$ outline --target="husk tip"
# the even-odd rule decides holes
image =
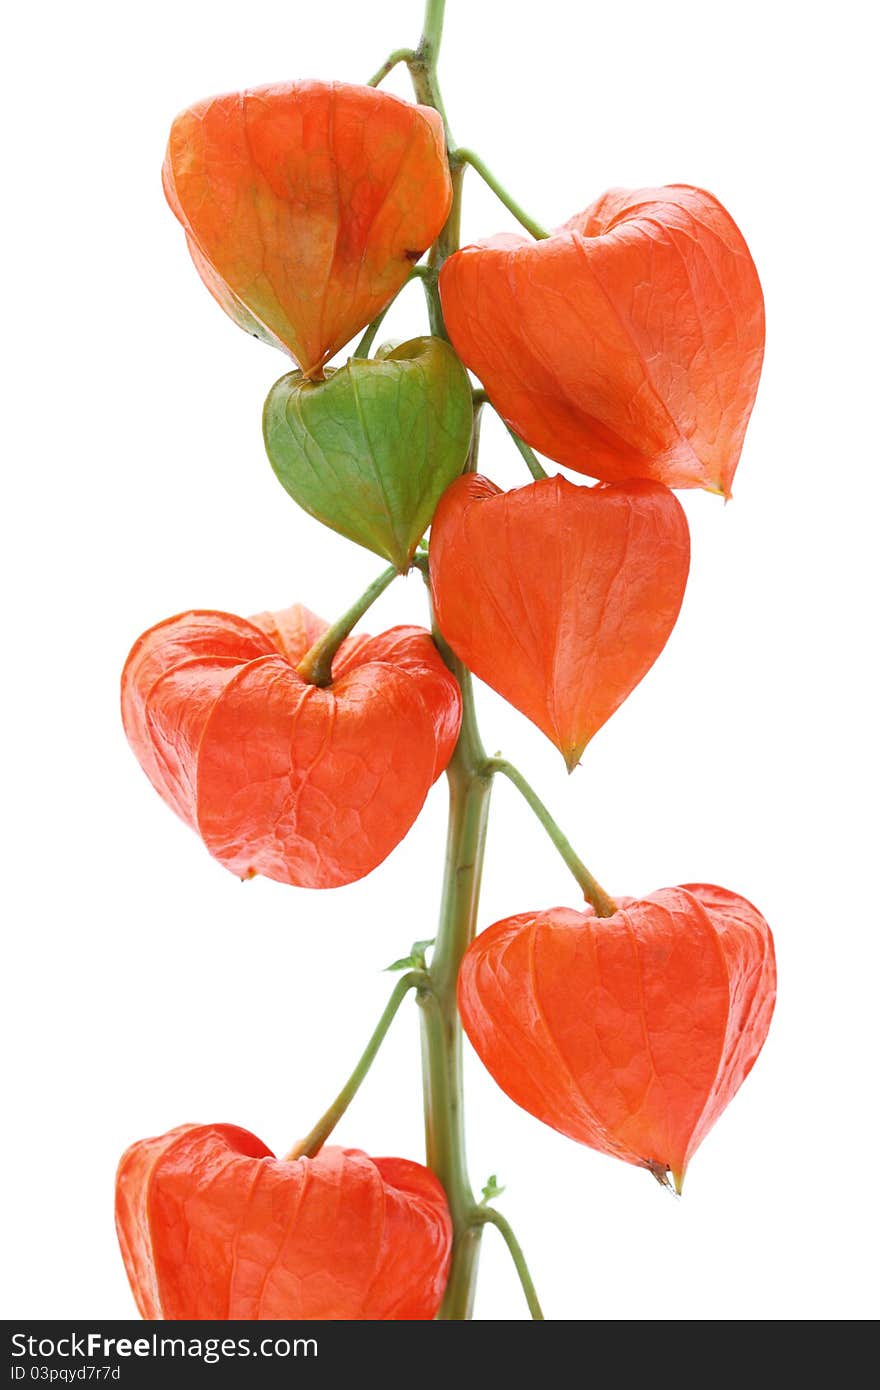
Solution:
[[[582,745],[575,748],[567,749],[560,747],[561,752],[569,775],[571,775],[579,764],[585,747]]]

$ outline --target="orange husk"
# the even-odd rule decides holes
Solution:
[[[505,493],[480,475],[467,474],[445,491],[432,525],[430,548],[431,585],[438,625],[452,649],[473,672],[533,721],[561,751],[570,770],[577,764],[586,745],[651,667],[665,644],[680,610],[689,567],[689,536],[685,516],[674,494],[661,484],[645,481],[591,487],[577,486],[557,476]]]
[[[519,1105],[555,1129],[587,1146],[662,1175],[669,1171],[679,1192],[691,1156],[747,1077],[766,1039],[776,997],[775,955],[770,927],[754,906],[739,895],[709,884],[662,889],[641,900],[620,899],[616,914],[606,918],[561,907],[521,914],[496,923],[478,936],[464,957],[457,989],[462,1020],[471,1042],[497,1083]]]
[[[745,240],[730,215],[710,193],[684,184],[658,188],[609,191],[542,241],[504,234],[465,248],[445,262],[439,281],[446,326],[460,358],[477,374],[502,418],[530,445],[557,462],[605,482],[645,476],[676,488],[697,487],[729,496],[758,386],[764,347],[764,307],[759,279]]]
[[[141,1316],[151,1320],[421,1320],[435,1317],[448,1275],[452,1234],[446,1198],[438,1179],[420,1164],[397,1158],[371,1158],[359,1150],[325,1147],[315,1157],[278,1161],[258,1138],[234,1125],[184,1125],[162,1136],[132,1144],[119,1163],[116,1187],[116,1228],[128,1278]]]
[[[192,611],[160,623],[138,638],[122,675],[122,716],[131,747],[160,796],[200,835],[213,857],[242,879],[258,873],[283,883],[319,888],[340,886],[362,877],[382,862],[412,826],[431,786],[451,758],[461,718],[460,692],[427,631],[401,626],[374,638],[361,635],[345,640],[334,659],[332,684],[323,689],[306,682],[295,667],[328,625],[298,604],[284,612],[259,614],[251,621],[215,611]]]

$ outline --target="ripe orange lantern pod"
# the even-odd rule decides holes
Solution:
[[[446,261],[439,279],[444,313],[452,342],[465,364],[475,372],[501,415],[529,444],[557,462],[607,482],[645,476],[677,488],[700,487],[729,496],[759,380],[765,343],[762,289],[748,248],[732,218],[712,194],[682,184],[663,188],[612,190],[543,240],[504,234],[465,248]]]
[[[359,1150],[327,1147],[312,1158],[279,1160],[252,1134],[233,1125],[190,1125],[132,1145],[120,1161],[116,1185],[116,1226],[128,1278],[141,1316],[150,1319],[181,1320],[243,1319],[421,1320],[434,1318],[442,1297],[450,1258],[451,1226],[445,1195],[439,1181],[423,1165],[397,1158],[371,1158]]]
[[[460,723],[460,693],[425,629],[401,626],[372,639],[361,635],[343,642],[333,663],[333,680],[325,689],[309,682],[296,668],[328,626],[298,604],[280,613],[258,615],[250,621],[225,613],[193,610],[149,628],[134,644],[122,676],[122,718],[133,750],[158,793],[202,838],[212,855],[240,878],[261,874],[283,883],[324,889],[352,882],[373,870],[406,834],[451,755]]]
[[[239,326],[292,355],[307,376],[320,376],[323,365],[390,301],[445,222],[452,196],[441,120],[437,112],[367,87],[331,82],[302,81],[236,92],[200,102],[181,113],[172,126],[163,173],[166,197],[185,230],[192,258],[207,288]]]
[[[497,923],[478,936],[465,955],[457,988],[465,1031],[493,1078],[515,1102],[560,1132],[590,1147],[663,1175],[669,1171],[679,1192],[691,1156],[748,1075],[765,1041],[776,998],[776,971],[772,933],[761,915],[746,899],[714,885],[689,885],[660,890],[641,900],[620,899],[613,917],[561,908],[521,914]]]
[[[648,671],[665,644],[680,609],[689,567],[689,538],[686,518],[673,493],[660,484],[644,481],[579,488],[561,477],[547,478],[505,494],[487,479],[473,473],[454,482],[444,495],[433,522],[430,557],[432,593],[439,626],[450,646],[470,669],[541,728],[563,754],[570,771],[578,762],[587,743]]]

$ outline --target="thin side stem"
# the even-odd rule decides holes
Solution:
[[[473,430],[471,444],[467,462],[463,471],[473,473],[478,472],[478,461],[482,416],[484,402],[477,399],[475,394],[473,403],[474,409]]]
[[[306,654],[296,668],[299,675],[309,683],[321,687],[327,687],[332,681],[332,662],[340,645],[353,628],[399,573],[393,565],[380,574],[356,601],[318,640]]]
[[[364,358],[368,357],[374,340],[381,325],[387,314],[407,285],[416,279],[427,280],[434,274],[426,264],[413,267],[400,289],[367,327],[352,355],[356,358]]]
[[[442,313],[439,295],[436,270],[431,266],[427,266],[422,278],[431,335],[449,341]]]
[[[534,480],[544,479],[549,476],[528,444],[502,419],[508,433],[526,463]],[[479,407],[486,404],[492,405],[487,392],[481,387],[472,392],[473,403],[475,410]]]
[[[528,444],[517,435],[510,426],[506,424],[507,431],[523,458],[534,480],[544,480],[549,476]]]
[[[550,233],[526,212],[501,183],[488,167],[482,158],[474,151],[465,147],[457,147],[455,151],[455,161],[472,167],[513,216],[535,239],[546,239]]]
[[[499,1230],[509,1250],[515,1267],[533,1320],[544,1320],[544,1316],[523,1251],[510,1224],[502,1214],[493,1208],[477,1208],[474,1219],[476,1224],[492,1224]]]
[[[495,757],[486,759],[482,769],[485,775],[491,776],[498,774],[505,776],[518,790],[534,813],[577,882],[587,900],[594,908],[599,917],[611,917],[618,911],[615,902],[602,888],[581,860],[545,805],[519,771],[506,759]]]
[[[409,64],[415,56],[414,50],[407,48],[400,48],[393,51],[378,70],[369,80],[366,86],[377,87],[396,66],[402,62]]]
[[[428,986],[428,977],[424,971],[410,971],[399,980],[379,1021],[363,1053],[348,1080],[332,1104],[306,1137],[299,1142],[286,1157],[291,1160],[301,1157],[315,1157],[347,1109],[362,1084],[403,1001],[412,989],[425,990]]]
[[[546,479],[548,475],[532,450],[518,434],[502,419],[507,431],[526,463],[534,480]],[[487,404],[493,405],[484,387],[472,391],[472,398],[475,411]]]
[[[371,322],[365,330],[352,355],[355,358],[367,358],[379,329],[394,301],[394,298]]]

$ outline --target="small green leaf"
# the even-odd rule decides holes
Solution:
[[[449,344],[437,337],[420,337],[385,351],[380,358],[353,358],[320,381],[309,381],[299,372],[290,373],[274,384],[264,406],[263,431],[268,457],[279,481],[301,507],[329,527],[383,557],[405,573],[447,486],[463,471],[474,425],[471,389],[467,372]]]
[[[411,955],[399,959],[383,969],[387,973],[401,971],[413,968],[418,968],[422,963],[416,960]]]
[[[494,1174],[488,1178],[487,1183],[483,1186],[482,1191],[483,1205],[487,1204],[503,1193],[506,1189],[498,1184],[497,1176]]]
[[[396,961],[384,970],[390,972],[408,969],[426,970],[426,951],[434,944],[435,938],[417,941],[413,944],[409,955]]]

